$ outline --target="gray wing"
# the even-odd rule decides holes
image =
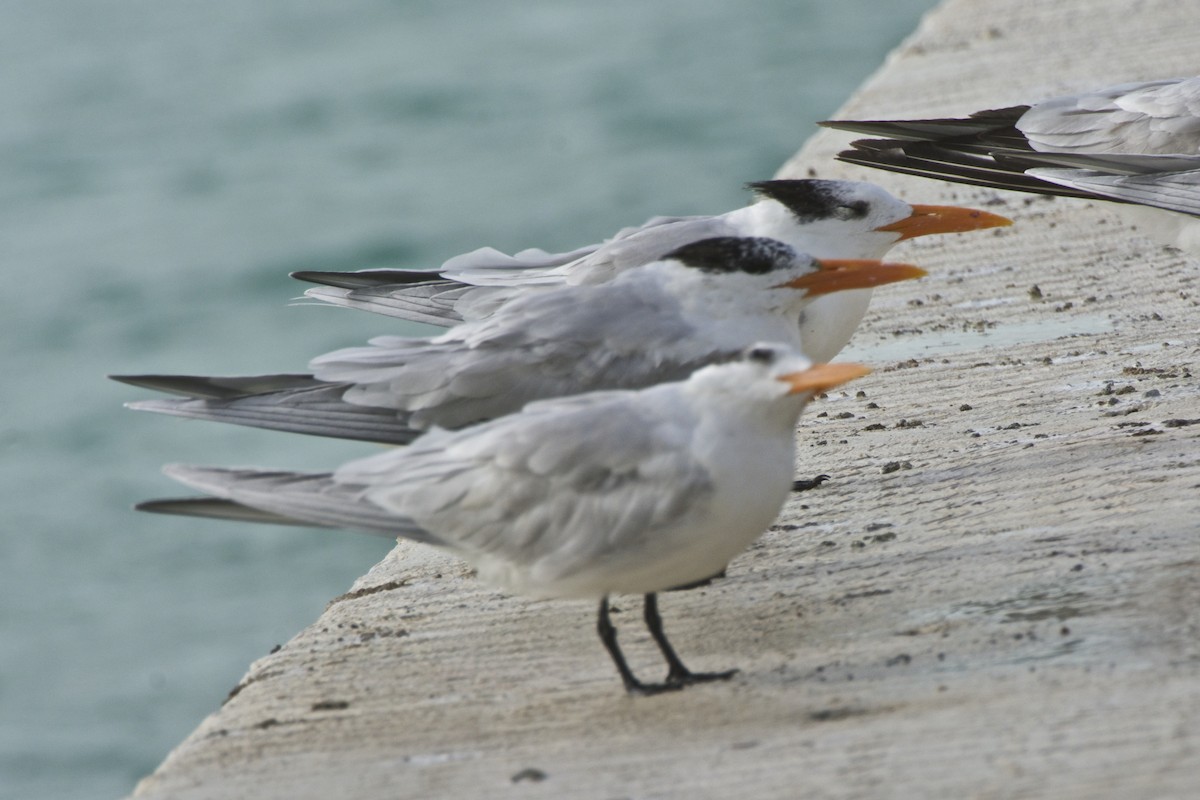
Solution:
[[[1024,136],[1015,128],[1016,123],[1030,107],[1022,105],[977,112],[966,118],[937,118],[898,120],[827,120],[817,123],[824,127],[899,141],[923,142],[952,140],[958,144],[976,145],[981,149],[995,146],[1026,147]]]
[[[386,286],[351,289],[328,287],[318,287],[305,291],[306,296],[330,304],[443,327],[455,326],[461,322],[478,320],[489,316],[510,300],[524,293],[549,289],[563,284],[559,279],[556,283],[521,286],[476,286],[449,281],[417,287],[403,286]]]
[[[1040,179],[1026,173],[1027,163],[993,158],[989,152],[982,153],[937,142],[913,142],[885,139],[853,141],[852,148],[838,153],[836,157],[838,161],[894,172],[973,185],[1042,194],[1083,198],[1094,198],[1094,194]]]
[[[207,378],[200,376],[131,376],[140,379],[135,385],[183,394],[183,398],[140,400],[127,404],[130,409],[286,432],[397,445],[406,444],[423,432],[410,426],[408,413],[393,407],[379,407],[350,403],[345,398],[349,385],[318,381],[307,375],[307,384],[294,388],[275,389],[269,379],[277,376],[256,376],[249,378]],[[230,383],[238,385],[239,392],[227,391]]]
[[[329,473],[300,473],[246,469],[230,469],[168,464],[163,471],[169,476],[216,499],[198,499],[151,501],[139,505],[140,510],[247,521],[348,528],[435,545],[443,543],[406,515],[380,507],[364,497],[364,486],[347,485],[334,480]]]
[[[1113,179],[1118,175],[1157,174],[1195,170],[1200,152],[1200,78],[1120,85],[1082,94],[1054,98],[1034,105],[980,112],[966,119],[875,121],[834,121],[821,124],[890,138],[854,141],[851,149],[838,154],[838,160],[896,172],[975,185],[1060,196],[1115,200],[1177,210],[1189,207],[1189,189],[1173,178],[1162,192],[1148,191],[1149,183],[1134,180],[1131,186]],[[1047,171],[1038,167],[1093,170],[1095,174]]]
[[[369,269],[345,272],[305,270],[290,273],[290,277],[300,280],[333,287],[352,289],[401,284],[414,287],[418,285],[443,282],[437,270],[411,270],[377,269]]]
[[[439,271],[444,274],[449,273],[464,273],[477,271],[501,273],[545,269],[564,265],[583,257],[597,249],[601,244],[591,244],[573,250],[560,253],[552,253],[536,248],[527,249],[510,256],[494,248],[486,247],[455,256],[444,262]]]
[[[444,271],[443,276],[471,285],[453,294],[438,295],[437,303],[452,302],[453,311],[463,320],[479,320],[487,318],[510,301],[527,293],[564,285],[591,285],[607,283],[626,271],[655,261],[686,244],[711,237],[743,235],[721,216],[690,216],[686,217],[656,217],[639,227],[624,229],[601,245],[583,249],[589,251],[579,258],[548,269],[460,269]],[[405,289],[395,288],[392,297],[409,294]]]
[[[1056,154],[997,150],[983,154],[935,142],[907,142],[888,140],[860,140],[853,143],[853,149],[838,153],[838,160],[900,173],[1016,191],[1088,199],[1098,199],[1147,205],[1194,214],[1189,210],[1190,178],[1169,178],[1162,192],[1149,191],[1153,184],[1163,179],[1162,170],[1195,169],[1200,162],[1200,157],[1078,153]],[[1079,166],[1085,169],[1040,169],[1043,164]],[[1127,185],[1122,176],[1140,176]]]
[[[1035,150],[1062,152],[1168,154],[1200,154],[1200,77],[1184,80],[1174,79],[1125,84],[1079,94],[1051,99],[1034,105],[1016,124]]]
[[[436,431],[408,448],[345,465],[335,474],[338,481],[369,488],[365,494],[379,506],[411,517],[469,559],[489,556],[536,569],[543,578],[562,577],[608,556],[657,527],[673,522],[712,493],[709,472],[690,453],[696,422],[682,404],[666,402],[677,390],[674,385],[640,393],[606,392],[533,404],[518,414],[460,432]]]
[[[319,379],[352,385],[344,395],[349,403],[411,411],[408,421],[415,428],[441,427],[456,428],[516,411],[530,401],[603,389],[636,388],[684,378],[701,365],[730,357],[732,353],[717,352],[681,315],[676,300],[651,281],[631,280],[595,287],[571,287],[524,294],[490,318],[463,325],[435,340],[383,337],[372,340],[371,346],[338,351],[315,359],[311,365]]]
[[[464,317],[457,307],[457,300],[469,291],[496,292],[490,287],[472,287],[449,281],[436,284],[425,284],[417,286],[401,285],[387,285],[375,287],[349,288],[323,286],[307,289],[304,296],[329,304],[442,327],[451,326],[463,321]]]
[[[649,224],[609,240],[590,254],[559,270],[565,280],[569,269],[569,283],[602,283],[629,269],[656,261],[686,244],[713,237],[745,235],[727,221],[724,216],[694,216],[690,217],[655,218],[653,226]]]
[[[459,301],[469,296],[477,303],[484,300],[492,308],[511,294],[501,288],[505,286],[529,287],[537,285],[561,285],[562,279],[552,274],[554,268],[574,261],[594,251],[600,245],[591,245],[567,253],[552,254],[539,250],[527,250],[512,257],[492,248],[484,248],[450,259],[437,271],[371,270],[344,273],[311,271],[291,273],[296,278],[322,284],[305,292],[305,296],[330,304],[445,327],[480,316],[460,307]],[[477,275],[478,287],[467,275]]]
[[[982,111],[965,118],[894,120],[836,120],[821,122],[822,126],[909,142],[936,142],[963,152],[990,152],[996,149],[1031,150],[1046,152],[1104,152],[1200,154],[1200,77],[1184,80],[1172,79],[1120,85],[1079,94],[1056,97],[1034,104]]]
[[[1020,152],[997,150],[992,155],[1019,168],[1054,167],[1092,169],[1114,175],[1130,175],[1188,171],[1200,169],[1200,156],[1194,155],[1124,153],[1043,153],[1027,151]]]
[[[529,249],[510,256],[492,248],[484,248],[449,259],[442,266],[442,277],[470,284],[499,286],[544,284],[556,285],[562,282],[562,276],[583,264],[606,260],[606,254],[620,243],[646,236],[653,230],[712,218],[691,216],[655,216],[640,225],[623,228],[602,243],[588,245],[568,252],[551,254],[537,249]]]
[[[680,316],[674,300],[651,281],[631,281],[600,287],[571,287],[524,297],[496,317],[462,327],[438,340],[379,336],[369,346],[333,352],[312,361],[318,375],[273,375],[230,377],[180,376],[116,376],[124,382],[184,396],[131,402],[132,409],[281,431],[390,444],[407,444],[433,425],[456,428],[516,411],[532,400],[611,388],[634,388],[684,378],[701,365],[734,356],[735,352],[716,352]]]
[[[231,500],[205,496],[200,497],[163,499],[140,502],[134,506],[134,510],[169,515],[184,516],[240,522],[326,528],[330,526],[273,513],[241,504]]]
[[[287,390],[308,389],[320,386],[321,382],[306,374],[274,374],[270,375],[222,377],[183,375],[108,375],[110,379],[130,385],[162,392],[181,395],[190,398],[227,399],[247,395]]]
[[[554,580],[626,552],[628,547],[703,506],[712,493],[711,477],[691,453],[697,422],[671,385],[640,393],[605,392],[533,404],[521,413],[461,432],[436,431],[412,446],[347,464],[331,475],[171,465],[164,470],[168,475],[214,498],[154,501],[142,505],[143,510],[253,521],[351,528],[452,548],[470,560],[499,558],[536,572],[538,580]]]
[[[306,296],[326,303],[439,326],[449,326],[465,320],[483,319],[509,300],[526,290],[559,286],[568,283],[601,283],[629,268],[654,261],[685,243],[715,236],[738,234],[719,217],[696,216],[682,217],[653,217],[641,226],[625,228],[605,242],[562,253],[550,253],[532,248],[510,256],[492,248],[483,248],[447,260],[440,269],[441,280],[428,280],[430,273],[414,271],[368,270],[346,273],[302,272],[292,276],[326,285],[305,291]]]
[[[1127,175],[1113,175],[1093,170],[1059,169],[1034,169],[1029,172],[1038,178],[1109,199],[1159,208],[1193,216],[1200,217],[1200,170],[1161,174]]]

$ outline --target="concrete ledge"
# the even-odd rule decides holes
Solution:
[[[791,503],[779,523],[712,588],[664,597],[667,625],[683,656],[697,669],[742,668],[735,681],[652,698],[626,699],[594,634],[591,603],[532,602],[501,596],[474,584],[460,564],[401,544],[284,649],[253,664],[236,693],[137,787],[135,798],[456,797],[612,798],[619,797],[1190,797],[1200,775],[1200,263],[1143,239],[1105,205],[1025,197],[858,170],[828,160],[848,136],[822,132],[785,167],[786,174],[867,177],[916,202],[981,203],[1018,221],[1010,230],[907,244],[895,254],[931,269],[928,279],[880,291],[854,354],[878,366],[876,374],[814,406],[802,422],[799,473],[831,472],[835,480]],[[932,15],[845,107],[843,115],[885,117],[967,112],[1093,85],[1194,73],[1200,5],[1192,0],[948,1]],[[653,659],[650,643],[627,634],[634,664]]]

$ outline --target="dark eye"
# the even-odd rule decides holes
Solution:
[[[834,215],[839,219],[844,220],[860,219],[866,216],[869,210],[869,204],[865,201],[856,201],[843,205],[837,206],[834,211]]]
[[[747,355],[748,360],[755,362],[766,364],[770,364],[775,360],[776,354],[772,348],[763,346],[751,348]]]

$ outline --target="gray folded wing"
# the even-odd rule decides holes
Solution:
[[[824,127],[901,141],[926,142],[954,141],[956,146],[967,147],[975,146],[982,150],[997,146],[1016,147],[1028,147],[1023,136],[1015,127],[1017,122],[1030,107],[1026,105],[977,112],[966,118],[940,118],[901,120],[828,120],[818,123]]]
[[[511,257],[492,248],[483,248],[450,259],[443,264],[441,270],[443,277],[475,285],[530,285],[538,283],[557,284],[565,271],[572,270],[582,262],[605,262],[615,244],[645,236],[649,230],[700,220],[707,220],[711,217],[655,216],[640,225],[623,228],[604,242],[587,245],[564,253],[548,253],[539,249],[527,249]]]
[[[449,259],[437,270],[396,270],[376,269],[342,273],[315,271],[294,272],[291,277],[323,285],[306,291],[305,296],[334,305],[445,327],[473,317],[457,307],[457,303],[475,284],[488,285],[494,280],[501,284],[534,285],[540,283],[556,285],[562,282],[558,277],[540,278],[541,273],[577,260],[595,251],[602,245],[596,244],[561,253],[549,253],[534,248],[511,256],[492,248],[481,248]],[[493,294],[490,289],[476,295]],[[659,217],[646,224],[657,223]]]
[[[998,150],[991,153],[995,158],[1009,162],[1012,166],[1026,169],[1040,167],[1057,167],[1095,170],[1112,175],[1154,174],[1200,170],[1200,155],[1121,153],[1084,153],[1068,152],[1064,153],[1016,152]]]
[[[460,432],[436,431],[412,446],[346,464],[332,475],[170,465],[164,471],[170,476],[217,499],[153,501],[142,506],[144,510],[266,522],[287,522],[349,528],[449,547],[471,560],[497,558],[534,573],[538,582],[552,581],[639,551],[657,531],[690,513],[703,514],[713,492],[709,473],[693,452],[697,421],[678,397],[677,384],[640,393],[605,392],[535,403],[521,413]]]
[[[372,339],[370,346],[344,349],[316,358],[311,364],[317,375],[270,375],[235,377],[173,376],[117,376],[120,381],[184,396],[130,402],[131,409],[295,433],[399,445],[411,442],[431,426],[458,428],[514,412],[530,401],[602,389],[637,388],[686,377],[700,366],[734,357],[741,347],[715,348],[680,316],[678,301],[651,279],[636,279],[597,287],[562,287],[524,296],[496,316],[462,326],[437,340],[391,336]]]
[[[1163,209],[1193,216],[1200,217],[1200,170],[1160,174],[1124,175],[1112,175],[1093,170],[1059,169],[1034,169],[1029,172],[1038,178],[1109,199]]]
[[[207,496],[199,497],[162,499],[141,502],[134,506],[135,510],[154,513],[241,522],[327,528],[331,526],[273,513],[241,504],[231,500]]]
[[[309,374],[273,374],[269,375],[245,376],[147,375],[108,375],[110,379],[142,388],[193,398],[224,399],[284,390],[311,389],[325,384]]]
[[[367,288],[385,285],[402,285],[417,286],[423,284],[445,283],[438,270],[367,269],[345,272],[307,270],[291,272],[290,276],[298,280],[334,287],[350,289]]]
[[[746,235],[733,227],[721,216],[690,216],[686,217],[657,217],[636,228],[626,228],[602,244],[590,246],[584,255],[554,268],[538,270],[508,270],[460,268],[443,271],[445,277],[477,285],[504,286],[566,283],[569,274],[571,283],[601,283],[609,280],[627,269],[656,261],[685,244],[712,237]]]
[[[734,356],[742,343],[726,352],[712,345],[681,317],[677,300],[650,281],[625,281],[597,287],[567,287],[522,295],[495,316],[463,325],[437,340],[384,337],[373,339],[370,347],[350,348],[313,359],[312,368],[319,379],[351,385],[343,397],[352,404],[408,410],[413,428],[443,427],[456,428],[516,411],[530,401],[603,389],[637,388],[686,377],[699,366]]]
[[[320,281],[329,285],[306,290],[305,296],[331,304],[446,327],[464,320],[483,319],[512,297],[527,290],[558,286],[568,283],[601,283],[609,280],[625,270],[651,262],[690,242],[717,236],[743,235],[720,217],[698,216],[690,217],[656,217],[637,227],[623,229],[606,242],[555,254],[530,249],[511,257],[489,247],[447,260],[440,272],[443,281],[380,282],[386,271],[370,270],[337,277],[338,273],[296,273],[310,279],[320,276]]]
[[[1124,84],[1052,99],[1035,104],[1019,121],[1018,126],[1028,139],[1034,150],[1045,152],[1200,154],[1200,78],[1159,80]]]
[[[175,464],[164,467],[164,474],[216,498],[206,503],[199,499],[152,501],[139,505],[140,510],[260,522],[346,528],[437,545],[441,541],[406,516],[383,508],[364,497],[364,487],[339,483],[328,473],[301,473],[247,469],[226,469]]]
[[[860,140],[838,155],[839,160],[901,173],[1011,190],[1131,203],[1196,215],[1194,171],[1200,170],[1200,77],[1132,83],[1052,99],[1032,105],[982,112],[966,119],[875,121],[831,121],[826,126],[890,137],[882,140]]]
[[[940,143],[964,152],[986,152],[997,149],[1028,150],[1052,153],[1129,153],[1200,154],[1200,77],[1182,80],[1173,79],[1124,84],[1073,95],[1057,97],[1033,104],[978,112],[966,118],[894,120],[833,120],[820,123],[827,127],[903,141]]]
[[[838,153],[836,157],[838,161],[900,173],[967,184],[1032,193],[1083,198],[1095,198],[1091,193],[1040,179],[1025,172],[1026,163],[996,159],[989,153],[962,150],[936,142],[908,142],[883,139],[854,141],[852,148]]]
[[[536,565],[542,579],[558,578],[620,553],[665,525],[702,506],[713,492],[709,474],[692,452],[696,421],[684,406],[655,402],[677,391],[673,385],[639,393],[603,392],[534,403],[520,413],[459,432],[435,431],[408,448],[347,464],[335,473],[336,480],[368,488],[364,494],[379,506],[410,516],[468,558],[489,556],[527,567]]]
[[[423,432],[409,426],[408,414],[393,407],[376,407],[353,404],[344,399],[348,385],[319,381],[309,376],[255,376],[243,378],[207,378],[200,376],[119,376],[122,381],[149,388],[183,394],[184,398],[151,399],[129,403],[129,408],[187,418],[207,420],[286,432],[397,445],[406,444]],[[298,388],[286,388],[289,383]]]
[[[437,284],[424,284],[416,285],[394,284],[374,287],[348,288],[325,286],[314,287],[305,291],[305,296],[332,305],[366,311],[396,318],[444,327],[452,326],[462,321],[464,316],[457,307],[457,300],[468,291],[476,288],[448,281]]]

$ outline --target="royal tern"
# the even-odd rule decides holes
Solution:
[[[881,169],[970,184],[1044,194],[1115,201],[1155,210],[1148,214],[1134,212],[1134,220],[1150,226],[1152,234],[1167,243],[1200,253],[1200,164],[1200,77],[1123,84],[1013,107],[976,112],[966,118],[895,120],[837,120],[820,123],[828,127],[888,138],[856,141],[838,159]]]
[[[130,403],[136,409],[301,433],[395,444],[407,443],[432,426],[458,428],[511,413],[534,400],[605,389],[639,388],[687,377],[699,366],[730,359],[754,341],[777,341],[805,350],[797,320],[807,305],[826,295],[919,277],[924,271],[909,265],[863,260],[815,260],[778,241],[760,238],[716,238],[684,245],[661,261],[625,271],[612,280],[598,285],[561,286],[515,296],[486,318],[461,324],[435,339],[384,336],[371,340],[370,346],[336,351],[312,360],[313,375],[218,377],[151,375],[113,377],[127,383],[185,396]]]
[[[295,277],[326,285],[308,290],[305,295],[330,303],[443,326],[486,316],[515,292],[565,284],[594,284],[608,281],[626,269],[652,262],[690,242],[720,236],[775,238],[817,258],[881,259],[897,241],[929,234],[970,231],[1012,224],[1008,219],[987,212],[950,206],[910,205],[871,183],[848,181],[807,179],[764,181],[748,184],[758,198],[754,204],[717,216],[657,217],[638,227],[624,229],[606,242],[556,254],[530,249],[510,257],[489,247],[452,258],[437,271],[371,270],[355,272],[297,272]],[[870,289],[820,299],[807,308],[801,324],[807,354],[818,361],[829,361],[845,346],[868,308]]]
[[[748,348],[738,360],[702,368],[686,380],[635,391],[598,392],[532,403],[513,415],[459,431],[436,430],[410,446],[346,464],[333,473],[311,474],[168,465],[166,474],[209,495],[198,499],[152,501],[139,505],[140,510],[251,521],[352,528],[432,545],[452,552],[477,568],[479,579],[515,593],[539,597],[599,599],[598,632],[629,693],[655,693],[699,682],[729,678],[735,672],[693,673],[685,667],[663,633],[655,593],[710,577],[758,537],[776,517],[788,494],[795,449],[793,427],[810,397],[868,372],[858,364],[815,365],[787,346],[761,343]],[[670,668],[663,683],[639,682],[625,661],[608,614],[608,595],[619,593],[644,594],[646,624]]]

